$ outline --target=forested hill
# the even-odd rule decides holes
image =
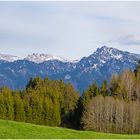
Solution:
[[[37,54],[30,55],[26,58],[20,61],[17,57],[13,56],[9,56],[1,55],[0,58],[0,86],[6,85],[12,89],[24,89],[27,84],[30,78],[33,77],[39,76],[43,78],[47,76],[51,79],[60,79],[66,82],[69,82],[73,84],[76,89],[82,93],[94,80],[100,85],[105,78],[108,82],[110,79],[112,74],[115,73],[119,73],[121,72],[125,69],[129,69],[133,70],[135,67],[137,63],[137,61],[140,57],[140,55],[130,53],[121,51],[114,48],[109,48],[105,46],[102,47],[97,49],[94,53],[87,57],[83,57],[81,60],[74,62],[70,62],[60,57],[55,57],[50,55],[40,54],[41,55]]]
[[[81,97],[71,84],[67,84],[60,80],[51,80],[46,77],[44,80],[39,77],[30,80],[24,90],[11,90],[6,87],[0,88],[0,119],[13,120],[32,123],[37,124],[51,126],[55,126],[68,127],[78,129],[90,130],[102,132],[118,133],[133,134],[140,134],[140,71],[140,60],[135,70],[136,71],[126,70],[122,72],[124,73],[117,75],[113,75],[108,85],[105,79],[100,87],[97,82],[93,82],[85,91]]]

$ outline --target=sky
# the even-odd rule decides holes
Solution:
[[[87,1],[78,2],[74,1],[68,2],[61,1],[61,2],[55,1],[49,2],[31,2],[24,1],[18,2],[2,2],[1,0],[0,5],[0,53],[5,54],[10,54],[15,55],[21,57],[25,57],[29,54],[36,53],[40,53],[51,54],[65,57],[72,60],[75,59],[79,59],[83,57],[91,54],[98,48],[105,45],[109,47],[119,48],[118,49],[140,54],[140,1],[135,2],[129,1],[122,2],[120,1],[116,2],[112,1],[108,2],[97,2],[93,1],[85,2]]]

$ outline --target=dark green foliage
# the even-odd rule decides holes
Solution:
[[[4,100],[4,105],[5,107],[4,112],[6,109],[6,114],[5,118],[10,120],[14,120],[14,103],[12,93],[10,89],[6,87],[3,87],[1,90],[1,94],[3,94]]]
[[[74,118],[74,110],[76,107],[76,106],[79,96],[77,92],[76,93],[72,85],[71,84],[67,84],[63,86],[62,91],[62,97],[63,97],[61,101],[61,113],[62,119],[61,117],[62,121],[62,126],[69,127],[73,127],[74,120],[73,116]]]
[[[84,112],[86,107],[92,98],[97,96],[100,95],[99,89],[97,84],[96,82],[92,82],[94,83],[90,85],[88,89],[84,92],[82,97],[80,97],[77,103],[77,105],[75,109],[75,114],[73,115],[75,115],[74,119],[75,117],[75,122],[74,122],[76,130],[77,129],[81,129],[83,126],[81,122],[81,120],[83,113]]]
[[[115,96],[113,97],[117,96],[117,91],[119,87],[118,76],[114,75],[113,76],[110,83],[110,88],[111,96]]]
[[[74,125],[75,127],[73,128],[78,129],[82,129],[83,125],[82,127],[81,120],[84,110],[83,97],[80,97],[77,103],[77,105],[74,111]]]
[[[40,77],[36,77],[36,78],[33,79],[33,78],[30,79],[26,87],[26,89],[30,88],[33,89],[37,89],[42,82],[42,79]]]
[[[139,59],[136,69],[134,71],[135,76],[137,77],[137,74],[140,73],[140,61]]]
[[[31,79],[27,85],[26,90],[20,91],[12,91],[9,89],[5,87],[1,89],[0,96],[0,119],[7,119],[11,120],[22,121],[38,124],[53,126],[58,126],[62,124],[66,126],[70,119],[73,119],[73,115],[72,115],[76,105],[79,95],[70,84],[65,84],[64,82],[56,80],[50,80],[46,77],[43,81],[40,77],[36,77],[38,78]],[[64,122],[60,122],[64,120],[67,120]]]
[[[30,104],[31,96],[26,94],[25,93],[23,100],[25,112],[25,120],[26,118],[25,122],[32,122],[32,108]]]
[[[88,103],[90,99],[99,95],[99,90],[98,86],[96,82],[94,82],[94,83],[90,85],[88,89],[84,92],[83,97],[83,102],[84,106]]]
[[[7,119],[6,115],[7,111],[5,104],[5,99],[4,95],[0,93],[0,118],[3,119]]]
[[[101,95],[104,96],[108,96],[109,93],[108,92],[107,86],[107,82],[108,81],[104,80],[101,87],[100,92]]]
[[[25,116],[24,103],[19,93],[17,92],[15,93],[14,94],[14,120],[19,121],[25,121]]]

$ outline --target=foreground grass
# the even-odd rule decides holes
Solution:
[[[80,131],[69,129],[54,127],[49,127],[45,126],[37,125],[27,123],[13,122],[15,121],[0,120],[0,139],[5,138],[9,139],[7,138],[15,139],[13,138],[22,139],[40,139],[45,138],[60,139],[58,138],[65,139],[79,139],[86,138],[84,139],[93,138],[123,138],[140,138],[140,135],[122,135],[118,134],[100,133],[88,131]]]

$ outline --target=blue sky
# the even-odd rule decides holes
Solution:
[[[84,56],[87,56],[94,52],[98,47],[105,45],[132,52],[136,53],[140,53],[140,2],[102,2],[97,2],[93,1],[87,2],[73,2],[75,1],[67,2],[28,2],[0,2],[0,53],[18,55],[16,56],[24,57],[28,54],[35,53],[44,53],[58,55],[63,56],[70,59],[79,59]]]

